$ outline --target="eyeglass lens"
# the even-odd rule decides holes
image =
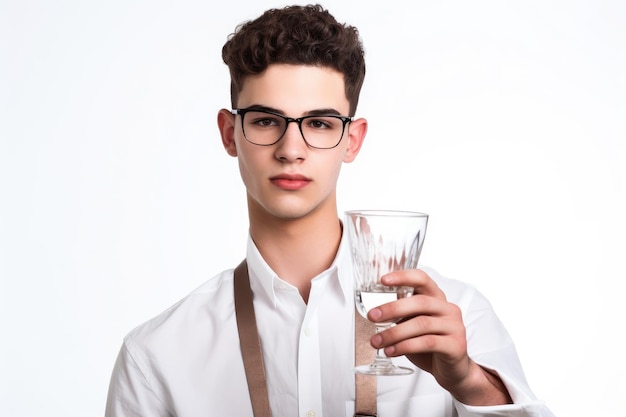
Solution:
[[[244,134],[247,140],[255,144],[262,145],[271,145],[279,141],[287,130],[288,123],[286,119],[280,116],[261,111],[247,111],[242,116]],[[341,117],[329,116],[307,116],[300,119],[299,127],[304,139],[310,146],[318,148],[333,148],[340,142],[343,134],[345,124]]]

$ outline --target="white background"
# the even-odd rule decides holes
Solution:
[[[618,289],[625,277],[626,189],[626,7],[622,1],[401,1],[371,2],[336,0],[325,3],[337,18],[359,27],[367,51],[368,73],[357,115],[369,118],[370,132],[358,161],[344,168],[340,189],[340,209],[389,208],[421,210],[432,215],[421,261],[449,276],[473,283],[489,297],[516,341],[531,385],[559,416],[624,416],[619,400],[625,393],[624,301]],[[215,121],[218,108],[229,107],[228,71],[221,60],[221,46],[237,24],[281,3],[253,0],[217,4],[207,1],[16,1],[0,0],[0,411],[5,416],[102,416],[111,368],[124,335],[135,326],[165,309],[217,272],[234,266],[244,255],[247,224],[244,194],[235,161],[221,147]]]

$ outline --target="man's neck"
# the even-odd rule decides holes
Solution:
[[[341,225],[335,209],[332,215],[323,213],[310,215],[305,218],[292,220],[279,219],[272,217],[250,215],[250,234],[261,255],[276,274],[282,279],[297,287],[305,302],[308,302],[312,279],[319,274],[330,267],[336,255],[341,239]]]

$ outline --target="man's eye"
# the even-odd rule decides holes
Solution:
[[[315,129],[329,129],[333,128],[333,125],[331,120],[323,119],[312,119],[308,121],[308,126]]]
[[[276,126],[278,125],[278,121],[272,118],[257,118],[259,119],[254,119],[252,122],[253,125],[260,127],[269,127]]]

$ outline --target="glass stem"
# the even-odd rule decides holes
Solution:
[[[375,363],[389,363],[390,359],[385,355],[384,350],[383,348],[376,349]],[[385,330],[390,326],[386,325],[376,325],[376,333],[379,333]]]

